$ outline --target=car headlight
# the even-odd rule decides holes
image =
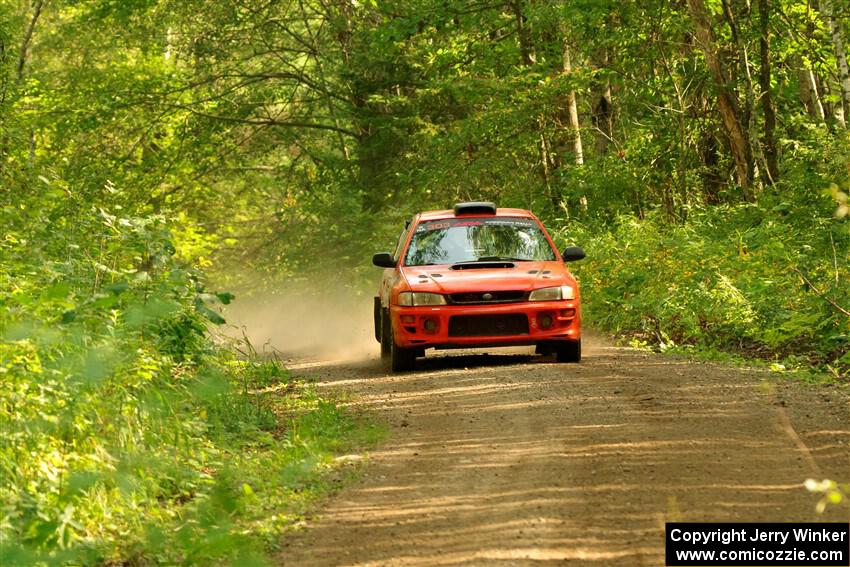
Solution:
[[[572,286],[564,285],[563,286],[551,287],[539,289],[532,291],[529,296],[529,301],[546,301],[569,300],[575,298],[575,291]]]
[[[418,306],[441,305],[445,305],[446,301],[443,295],[425,292],[401,292],[398,297],[398,304],[402,306]]]

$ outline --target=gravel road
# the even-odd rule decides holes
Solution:
[[[389,426],[390,436],[369,455],[364,477],[327,500],[306,529],[287,538],[278,558],[283,565],[536,565],[547,562],[575,565],[663,565],[665,521],[849,521],[849,508],[832,508],[822,515],[815,514],[816,498],[801,486],[806,477],[850,480],[850,395],[844,387],[807,385],[764,372],[691,361],[598,344],[587,349],[581,365],[558,364],[521,349],[505,354],[439,354],[422,362],[416,372],[391,376],[375,360],[347,363],[315,361],[293,365],[295,373],[317,379],[319,386],[349,393],[353,404]]]

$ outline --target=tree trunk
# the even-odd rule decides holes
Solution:
[[[762,141],[763,151],[766,166],[763,175],[765,183],[774,184],[779,178],[777,151],[775,139],[776,115],[772,100],[771,85],[770,36],[770,9],[768,0],[758,0],[760,40],[760,58],[761,62],[759,75],[760,99],[764,121],[764,125]]]
[[[614,118],[614,110],[612,102],[612,92],[610,80],[606,77],[602,82],[597,81],[594,87],[593,94],[594,105],[592,111],[592,119],[596,134],[595,150],[597,154],[601,155],[605,153],[609,145],[613,140]],[[608,68],[610,63],[607,48],[595,62],[597,68]]]
[[[44,6],[45,0],[35,0],[33,6],[33,14],[25,31],[18,54],[18,60],[15,66],[15,85],[20,89],[21,85],[24,81],[26,65],[33,36]],[[5,167],[9,151],[10,139],[8,132],[3,132],[0,136],[0,168]],[[30,129],[29,138],[30,147],[29,156],[30,164],[33,161],[35,152],[35,139],[33,131]],[[7,96],[5,89],[3,95],[4,103]],[[11,96],[16,96],[13,89]]]
[[[583,149],[577,105],[576,94],[574,90],[570,90],[567,99],[567,106],[569,122],[573,141],[574,160],[576,165],[582,165],[584,161],[583,154]],[[572,67],[569,47],[566,33],[563,42],[563,66],[562,70],[565,75],[570,75],[572,71]]]
[[[33,6],[33,14],[29,24],[25,32],[22,43],[20,48],[19,57],[16,69],[16,78],[18,82],[22,82],[24,75],[24,71],[33,35],[44,5],[44,0],[36,0]]]
[[[850,69],[848,65],[844,44],[844,35],[840,20],[835,17],[832,0],[820,0],[820,9],[825,19],[830,32],[837,63],[841,96],[841,100],[842,116],[840,122],[841,126],[845,126],[845,121],[850,115]]]
[[[694,26],[697,43],[702,52],[718,93],[718,104],[724,128],[729,139],[736,172],[736,179],[742,190],[746,200],[752,201],[754,197],[752,190],[752,150],[747,133],[742,125],[740,111],[733,93],[729,86],[726,69],[719,57],[714,33],[703,0],[687,0],[689,10]]]
[[[688,142],[686,117],[688,108],[680,81],[670,64],[667,54],[660,49],[661,62],[675,94],[676,106],[675,113],[678,130],[676,138],[678,147],[678,154],[675,178],[678,191],[681,201],[683,213],[687,208],[688,202],[687,174]],[[669,219],[673,220],[676,218],[673,198],[671,197],[668,203],[665,197],[665,206]]]
[[[540,131],[540,157],[542,168],[542,174],[549,198],[554,210],[558,210],[561,205],[561,196],[551,182],[552,176],[552,172],[557,166],[552,156],[552,152],[545,133],[546,116],[541,116],[538,123]]]
[[[738,62],[743,71],[744,85],[744,106],[741,110],[740,117],[743,129],[748,133],[751,131],[751,121],[755,96],[748,51],[747,46],[741,35],[736,15],[730,0],[722,0],[721,3],[725,18],[726,18],[730,29],[731,37],[737,50]]]
[[[824,111],[825,120],[827,125],[831,128],[835,125],[843,129],[846,125],[840,94],[833,96],[832,88],[837,85],[831,84],[830,77],[826,76],[826,80],[812,69],[812,78],[817,92],[819,93],[821,105]],[[833,104],[832,99],[838,101]]]
[[[755,90],[752,75],[747,44],[741,34],[734,8],[730,0],[721,0],[722,7],[730,28],[731,35],[738,52],[739,64],[743,70],[744,86],[744,106],[740,114],[740,122],[749,142],[751,154],[748,166],[751,172],[750,180],[754,179],[754,155],[757,159],[762,176],[770,177],[765,173],[768,169],[760,140],[754,127],[753,112],[755,104]]]
[[[706,204],[713,205],[717,205],[721,203],[720,194],[724,184],[723,177],[718,173],[719,159],[716,139],[713,132],[706,130],[702,130],[700,134],[699,143],[699,157],[704,170],[702,175],[703,187],[703,193]]]
[[[800,56],[795,58],[799,63],[798,73],[800,85],[800,98],[802,103],[810,115],[824,123],[826,117],[825,111],[817,86],[817,82],[814,73],[811,69],[806,67]]]
[[[517,34],[518,36],[521,55],[521,64],[528,67],[534,63],[534,59],[531,39],[526,24],[526,20],[523,11],[524,6],[521,0],[514,0],[511,5],[515,17]]]

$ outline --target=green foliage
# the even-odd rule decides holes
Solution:
[[[812,493],[822,495],[816,506],[817,513],[822,513],[827,507],[832,505],[836,506],[841,505],[847,506],[850,502],[850,484],[840,484],[832,480],[826,479],[819,482],[813,479],[807,479],[805,482],[805,488]]]
[[[199,272],[177,256],[169,221],[162,216],[122,217],[98,206],[71,222],[25,223],[13,218],[15,206],[2,211],[11,228],[0,241],[0,427],[0,562],[4,565],[123,562],[179,564],[262,563],[264,541],[242,534],[244,523],[259,521],[249,512],[267,488],[243,489],[254,470],[239,449],[262,437],[264,445],[252,453],[258,460],[273,458],[281,475],[266,483],[283,515],[285,499],[277,494],[295,490],[293,483],[316,483],[319,474],[330,469],[330,455],[354,429],[350,416],[291,380],[278,363],[241,361],[206,337],[207,326],[224,322],[214,305],[231,302],[232,293],[206,293]],[[31,208],[33,218],[51,218],[51,207]],[[280,533],[283,519],[266,533]]]
[[[685,225],[669,225],[655,215],[642,220],[622,215],[605,233],[571,225],[562,238],[585,243],[589,259],[576,268],[584,287],[585,319],[593,326],[667,349],[686,345],[736,352],[755,357],[804,360],[842,374],[848,372],[850,319],[828,301],[844,302],[840,283],[850,276],[850,237],[846,223],[833,218],[834,205],[814,191],[800,197],[798,203],[763,199],[760,205],[693,210]]]

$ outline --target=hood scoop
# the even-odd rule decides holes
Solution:
[[[514,268],[515,264],[508,261],[482,261],[478,262],[459,263],[451,266],[451,270],[489,269],[497,269]]]

